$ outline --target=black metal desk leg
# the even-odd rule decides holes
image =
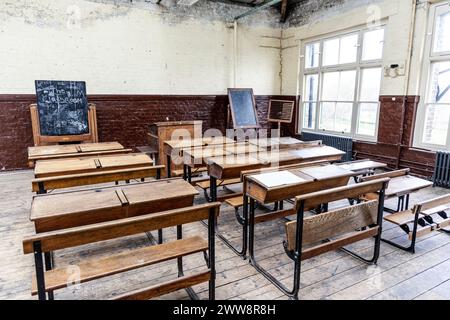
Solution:
[[[187,181],[188,177],[187,176],[187,165],[185,164],[183,164],[183,180]]]
[[[192,181],[192,169],[189,165],[187,168],[187,174],[188,182],[191,183]]]
[[[168,155],[167,156],[166,172],[167,178],[171,178],[171,157],[172,156]]]
[[[210,176],[210,196],[211,202],[213,202],[217,201],[217,179],[214,177]]]

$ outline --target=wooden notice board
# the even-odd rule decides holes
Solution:
[[[292,121],[293,114],[295,102],[286,100],[270,100],[269,104],[268,117],[268,121],[270,122],[287,123],[291,123]]]
[[[254,100],[253,90],[250,88],[228,88],[228,94],[233,124],[234,129],[244,129],[259,128],[258,118],[257,116],[255,98]]]

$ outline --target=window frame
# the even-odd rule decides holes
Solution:
[[[384,38],[383,43],[385,43],[386,33],[386,24],[385,22],[373,28],[361,27],[354,28],[306,39],[302,42],[300,54],[299,82],[300,102],[298,125],[299,134],[304,131],[329,133],[334,135],[349,136],[357,140],[376,142],[378,134],[380,105],[380,101],[360,101],[362,73],[362,69],[381,68],[380,87],[383,75],[383,63],[384,45],[381,59],[362,61],[363,47],[363,37],[366,32],[384,29]],[[331,72],[352,71],[356,70],[355,89],[353,101],[329,101],[322,100],[324,73]],[[320,121],[321,103],[325,102],[340,103],[352,103],[352,114],[350,132],[345,133],[337,131],[327,130],[319,128]],[[323,55],[324,43],[329,40],[341,38],[352,35],[358,35],[356,62],[335,65],[323,66]],[[375,128],[374,136],[359,134],[357,132],[357,128],[360,115],[360,104],[364,103],[377,104]],[[317,96],[317,100],[313,101],[305,100],[306,89],[303,85],[307,75],[318,75]],[[319,58],[318,67],[306,68],[306,48],[308,44],[319,43]],[[315,104],[315,111],[314,128],[310,128],[304,127],[303,117],[305,104],[309,102]]]
[[[425,124],[427,108],[428,104],[439,104],[429,102],[429,95],[431,91],[432,82],[431,80],[433,64],[439,62],[450,62],[450,51],[440,52],[434,52],[437,16],[442,12],[450,12],[449,2],[442,2],[430,6],[428,26],[426,26],[427,30],[427,37],[425,40],[425,49],[424,56],[425,58],[422,67],[422,74],[420,90],[421,97],[417,111],[413,142],[413,147],[432,150],[432,151],[443,150],[450,150],[450,127],[447,133],[446,145],[441,145],[423,142],[423,136],[425,129]],[[444,105],[449,105],[448,103],[444,103]]]

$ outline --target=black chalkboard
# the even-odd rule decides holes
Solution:
[[[79,81],[59,81],[37,80],[35,82],[41,135],[48,136],[76,135],[89,134],[88,111],[88,104],[86,94],[86,86],[85,82]]]
[[[246,89],[228,88],[228,94],[233,120],[234,128],[257,128],[259,127],[254,98],[252,89]]]

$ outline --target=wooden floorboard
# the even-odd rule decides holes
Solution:
[[[340,251],[330,252],[303,262],[302,269],[300,299],[450,299],[450,235],[439,232],[434,232],[418,239],[416,254],[410,254],[383,243],[379,261],[376,266],[369,266]],[[22,253],[22,238],[33,233],[33,224],[28,220],[32,194],[31,189],[32,170],[0,173],[0,187],[2,194],[0,201],[0,257],[3,262],[0,266],[0,299],[37,299],[30,296],[31,280],[34,269],[33,257]],[[227,246],[216,239],[217,299],[288,299],[245,260],[234,254]],[[62,289],[55,292],[56,299],[106,299],[116,295],[177,277],[176,261],[168,261],[160,264],[93,281],[79,286]],[[259,262],[288,286],[292,285],[293,262],[285,255],[282,244],[285,237],[283,221],[273,221],[256,226],[255,253]],[[55,261],[57,266],[72,264],[86,258],[101,258],[110,254],[150,245],[148,238],[144,234],[63,250],[56,252]],[[220,232],[240,246],[241,229],[234,219],[234,208],[223,204],[219,224]],[[206,268],[202,254],[195,254],[184,259],[185,274],[189,274]],[[383,237],[407,243],[406,234],[394,225],[385,221]],[[412,195],[410,203],[449,193],[446,189],[430,188]],[[372,250],[372,240],[365,240],[348,247],[360,254],[370,257]],[[206,235],[207,229],[198,222],[184,226],[184,235]],[[161,297],[158,299],[190,299],[185,291],[181,290]],[[208,297],[207,284],[201,284],[194,287],[201,299]],[[176,238],[175,228],[164,230],[165,239]],[[274,206],[270,205],[266,208],[260,206],[257,212],[267,212]],[[194,202],[205,203],[202,191]],[[388,200],[387,205],[392,208],[396,208],[396,200]],[[219,194],[228,192],[219,187]]]

